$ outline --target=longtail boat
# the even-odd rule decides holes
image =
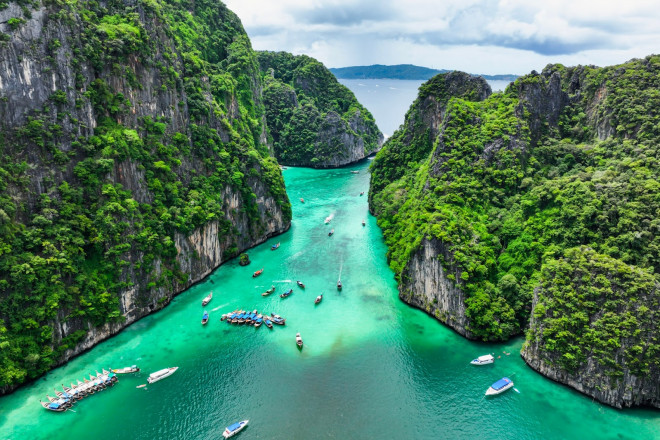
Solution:
[[[254,278],[262,274],[264,270],[263,268],[259,270],[254,272],[252,277]]]

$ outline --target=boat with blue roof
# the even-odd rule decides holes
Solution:
[[[244,429],[247,425],[249,421],[250,420],[243,420],[245,421],[238,422],[231,425],[227,427],[226,428],[222,435],[226,439],[227,439],[237,434]]]
[[[514,384],[508,377],[504,377],[491,385],[486,392],[485,395],[488,396],[500,394],[511,388],[513,388]]]
[[[209,317],[209,313],[206,311],[204,311],[203,316],[201,322],[202,325],[206,325],[208,323]]]
[[[285,292],[279,296],[282,298],[285,298],[289,296],[293,293],[293,289],[288,290],[290,291]]]

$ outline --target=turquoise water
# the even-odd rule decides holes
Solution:
[[[385,258],[386,249],[374,218],[368,215],[366,193],[368,186],[367,162],[336,170],[290,169],[283,171],[295,213],[290,231],[248,252],[253,264],[241,268],[234,260],[219,268],[203,282],[176,297],[166,309],[137,322],[113,338],[13,394],[0,399],[0,439],[218,439],[227,424],[250,418],[250,424],[237,439],[365,439],[370,438],[439,439],[648,439],[660,437],[659,412],[650,410],[614,410],[546,379],[526,367],[518,354],[522,340],[493,345],[467,341],[418,310],[413,310],[398,300],[396,285]],[[140,374],[120,376],[118,385],[76,403],[75,412],[49,413],[38,404],[55,387],[104,367],[118,368],[134,364],[143,368]],[[287,324],[273,329],[229,325],[219,320],[222,313],[240,308],[277,313],[287,318]],[[520,393],[511,390],[494,398],[482,398],[489,385],[506,374],[511,377]],[[149,373],[172,365],[180,368],[173,376],[139,390]],[[467,363],[474,357],[491,352],[500,357],[493,366],[473,367]],[[207,308],[211,322],[201,327],[202,299],[212,290],[214,296]],[[295,345],[295,332],[300,332],[306,345],[300,352]],[[295,293],[284,300],[275,295],[293,287]],[[264,298],[260,293],[275,284],[277,293]],[[340,293],[334,287],[340,272],[345,287]],[[263,267],[265,274],[253,280],[251,273]],[[298,278],[308,285],[304,291],[294,284]],[[323,302],[315,307],[314,298],[324,292]],[[272,252],[269,247],[279,241],[282,247]],[[324,219],[332,214],[332,223],[324,226]],[[327,234],[332,227],[336,233],[330,238]]]

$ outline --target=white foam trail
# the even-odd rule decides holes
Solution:
[[[275,280],[272,282],[277,283],[289,283],[293,281],[291,280]]]

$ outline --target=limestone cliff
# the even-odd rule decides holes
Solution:
[[[502,340],[524,332],[529,325],[542,265],[583,244],[616,261],[622,268],[631,265],[660,274],[659,240],[656,231],[660,169],[655,160],[660,139],[656,122],[660,114],[660,56],[651,56],[610,67],[548,65],[541,73],[533,72],[515,81],[505,92],[489,95],[483,88],[456,77],[457,87],[448,87],[449,77],[434,78],[435,87],[422,87],[401,128],[384,146],[373,162],[369,204],[384,232],[390,264],[398,278],[401,299],[424,310],[469,339]],[[594,338],[584,340],[582,347],[588,358],[567,372],[558,359],[574,359],[573,343],[528,345],[526,360],[541,372],[614,406],[657,405],[658,364],[656,336],[648,343],[643,335],[656,330],[639,319],[627,322],[632,332],[628,340],[609,338],[607,343],[622,349],[607,358],[613,365],[599,364]],[[656,288],[647,283],[627,298],[638,309],[657,307]],[[593,305],[610,305],[605,287],[595,303],[577,305],[575,319],[591,316],[598,321]],[[640,356],[654,356],[634,373],[625,357],[641,349]],[[549,330],[537,318],[535,335],[536,341]],[[577,277],[567,282],[577,292],[581,287]],[[626,289],[616,288],[613,295],[625,296]],[[621,307],[620,313],[638,313]]]
[[[269,132],[274,146],[275,153],[280,163],[293,166],[307,166],[317,168],[337,167],[358,161],[379,150],[383,141],[383,135],[378,129],[371,114],[357,100],[351,91],[339,83],[333,75],[318,61],[306,56],[296,56],[283,52],[259,52],[259,59],[264,78],[264,95]]]
[[[184,7],[175,2],[157,1],[143,2],[34,2],[24,6],[11,2],[0,10],[0,241],[0,392],[7,392],[112,335],[139,318],[168,304],[172,297],[209,274],[214,268],[246,249],[288,229],[292,215],[279,168],[267,144],[261,77],[254,52],[238,18],[220,2],[202,0]]]
[[[533,368],[551,379],[564,383],[600,401],[619,408],[644,405],[660,408],[660,366],[658,360],[658,321],[660,313],[660,284],[648,273],[586,248],[579,248],[569,251],[561,260],[552,260],[544,265],[539,287],[534,290],[533,311],[526,342],[521,353],[526,362]]]

